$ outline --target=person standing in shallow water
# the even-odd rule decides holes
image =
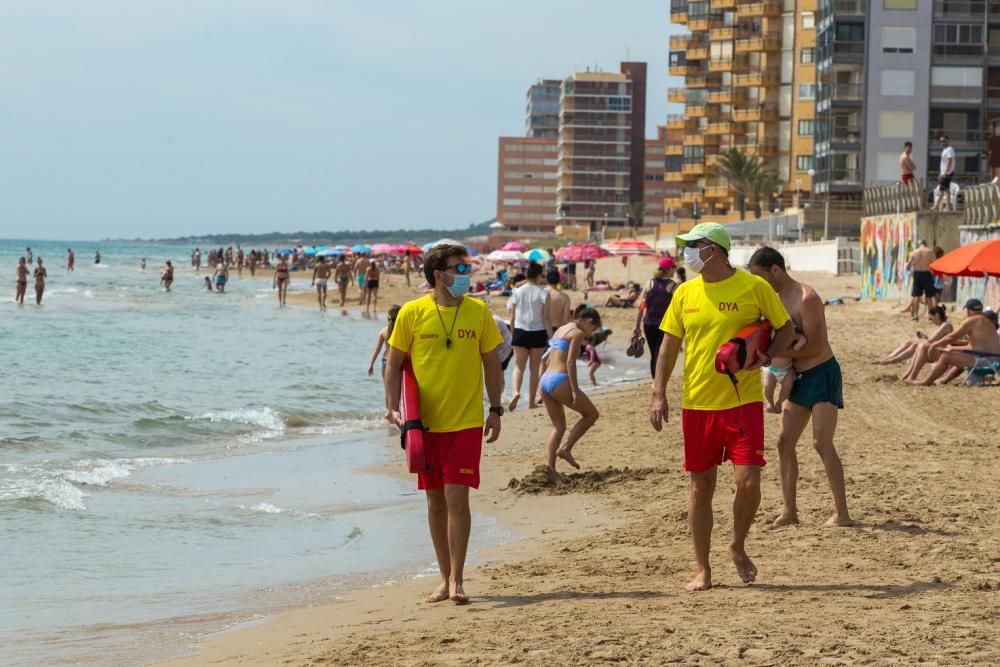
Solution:
[[[499,438],[503,409],[500,404],[502,372],[497,350],[503,340],[486,303],[467,296],[472,270],[465,246],[445,244],[430,249],[424,263],[424,275],[434,292],[405,304],[399,311],[390,338],[385,381],[386,397],[393,421],[401,427],[403,423],[399,410],[403,364],[409,357],[418,388],[426,460],[432,470],[417,475],[418,489],[424,490],[427,496],[428,522],[441,576],[439,587],[425,599],[427,603],[435,603],[450,599],[457,604],[468,604],[463,575],[471,527],[469,489],[480,486],[479,466],[484,435],[488,444]],[[483,400],[484,379],[490,406],[484,429]]]
[[[161,272],[161,282],[167,292],[171,292],[171,287],[174,277],[174,268],[171,261],[167,260],[164,268]]]
[[[796,496],[798,476],[797,443],[811,419],[814,446],[823,463],[834,500],[835,511],[825,526],[854,526],[848,511],[843,467],[833,441],[838,419],[838,411],[844,407],[842,391],[843,381],[840,367],[829,344],[824,302],[814,289],[791,278],[786,271],[783,257],[776,249],[765,247],[754,252],[749,263],[750,271],[768,282],[778,295],[793,321],[802,327],[805,343],[797,349],[793,347],[779,352],[779,356],[792,359],[795,378],[791,393],[783,408],[778,446],[781,487],[784,505],[782,513],[773,521],[774,527],[799,523]]]
[[[287,293],[290,277],[288,261],[287,256],[281,255],[279,261],[275,268],[273,283],[278,292],[279,306],[282,307],[286,306]]]
[[[41,303],[45,288],[45,283],[47,276],[47,271],[44,267],[42,257],[37,257],[37,266],[34,271],[36,301],[36,305],[40,305]]]
[[[20,257],[16,269],[16,288],[15,301],[19,304],[23,304],[27,286],[27,281],[29,273],[25,257]]]
[[[790,318],[774,290],[765,280],[732,266],[728,257],[731,241],[727,229],[716,223],[701,223],[676,239],[684,249],[684,262],[700,276],[677,287],[660,327],[665,333],[657,361],[650,410],[650,423],[658,433],[669,415],[665,389],[677,361],[682,341],[685,345],[683,376],[682,427],[684,447],[684,469],[690,473],[688,520],[694,546],[696,571],[687,591],[703,591],[713,586],[710,552],[713,521],[712,503],[716,486],[718,466],[727,460],[733,461],[736,493],[733,505],[733,532],[728,552],[742,583],[752,583],[759,571],[746,552],[745,542],[760,503],[760,471],[764,464],[764,398],[759,367],[770,362],[772,355],[789,347],[795,334]],[[727,376],[716,371],[714,362],[719,348],[744,328],[760,321],[763,316],[776,331],[768,350],[753,368],[737,371],[738,393]]]
[[[74,271],[75,263],[75,256],[71,248],[67,248],[67,271],[72,272]]]
[[[320,311],[324,311],[327,309],[326,305],[328,281],[331,274],[331,268],[327,262],[325,257],[321,257],[316,260],[312,277],[312,285],[317,289],[317,297]]]

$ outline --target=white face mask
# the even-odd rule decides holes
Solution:
[[[683,248],[683,255],[685,264],[689,269],[699,273],[703,270],[706,262],[701,259],[700,248],[689,246]]]

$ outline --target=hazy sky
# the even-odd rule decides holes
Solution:
[[[648,136],[666,115],[669,3],[664,0],[564,0],[484,2],[465,0],[272,0],[62,0],[2,0],[0,14],[0,237],[54,239],[173,236],[204,233],[465,226],[495,215],[497,136],[523,133],[525,89],[539,77],[561,78],[588,65],[614,71],[625,57],[649,62]]]

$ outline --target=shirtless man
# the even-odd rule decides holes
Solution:
[[[802,329],[806,342],[797,349],[793,347],[777,354],[792,359],[796,377],[792,391],[782,411],[782,423],[777,445],[781,484],[784,506],[781,514],[773,523],[775,527],[798,523],[796,492],[798,477],[797,444],[808,423],[812,420],[814,447],[823,461],[835,504],[835,514],[823,525],[830,526],[850,526],[855,524],[848,513],[843,468],[833,442],[839,410],[843,408],[841,369],[829,344],[823,301],[814,289],[791,278],[787,273],[782,255],[771,247],[756,250],[749,263],[750,271],[764,279],[774,288],[796,326]]]
[[[75,256],[71,248],[67,248],[67,271],[74,272],[75,262]]]
[[[338,287],[340,299],[340,307],[344,308],[346,304],[348,286],[351,280],[352,271],[350,265],[348,264],[345,256],[341,255],[338,260],[337,265],[334,272],[334,276]]]
[[[29,273],[25,257],[20,257],[16,269],[16,292],[15,301],[19,304],[23,305],[27,284],[27,280]]]
[[[1000,336],[995,325],[984,313],[983,304],[977,299],[969,299],[965,305],[967,319],[956,329],[936,342],[928,346],[926,356],[919,353],[915,356],[909,379],[904,380],[910,384],[928,386],[940,380],[943,384],[946,378],[953,379],[945,374],[954,368],[963,369],[975,365],[978,359],[975,355],[968,353],[973,351],[987,354],[988,361],[996,364],[1000,363]],[[927,358],[936,362],[927,378],[921,382],[916,379]],[[963,340],[967,341],[965,345],[959,346],[955,344]]]
[[[356,279],[359,290],[359,305],[365,305],[366,289],[366,272],[370,263],[366,255],[360,254],[356,260],[353,267],[353,271]]]
[[[45,288],[45,281],[47,277],[47,271],[44,267],[42,257],[37,257],[37,266],[34,271],[36,299],[36,305],[40,305]]]
[[[236,262],[238,273],[238,277],[242,279],[242,272],[245,258],[245,254],[240,244],[237,244]]]
[[[165,286],[165,291],[170,292],[172,283],[174,278],[174,269],[170,260],[167,260],[164,267],[161,272],[161,283]],[[143,270],[145,267],[145,258],[143,258]]]
[[[316,287],[319,306],[320,311],[326,311],[326,305],[328,281],[332,271],[330,266],[327,262],[325,256],[317,259],[313,272],[311,284]]]
[[[377,314],[377,301],[380,282],[380,274],[377,262],[370,260],[365,273],[365,286],[366,304],[365,313],[368,314],[373,306]]]
[[[33,253],[30,247],[26,247],[26,264],[30,267],[33,263]]]
[[[559,289],[559,272],[553,269],[546,273],[546,277],[548,297],[543,308],[543,316],[546,326],[551,328],[550,330],[554,331],[572,320],[572,313],[570,305],[570,297]]]
[[[926,240],[920,238],[917,248],[911,252],[905,268],[912,269],[912,277],[911,302],[902,312],[911,314],[911,319],[915,321],[919,320],[920,302],[922,296],[925,300],[928,310],[936,306],[936,297],[937,291],[934,284],[934,277],[930,269],[930,264],[935,260],[934,253],[928,246]]]
[[[901,181],[907,185],[912,184],[915,180],[915,172],[917,167],[911,156],[913,146],[912,142],[905,142],[903,151],[899,159],[899,163],[901,174]]]
[[[202,265],[201,253],[200,248],[196,247],[192,254],[192,264],[195,270],[196,274],[200,273],[201,263]]]

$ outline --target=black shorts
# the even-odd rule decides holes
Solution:
[[[929,298],[933,297],[937,294],[937,290],[934,285],[934,278],[932,272],[928,271],[914,271],[912,283],[911,296],[916,297],[924,296]]]
[[[512,346],[532,349],[539,348],[546,348],[548,345],[548,336],[545,330],[530,331],[514,328],[512,338]]]
[[[377,280],[368,280],[366,284],[368,290],[369,289],[378,289],[379,287],[379,281]]]
[[[953,174],[950,175],[939,177],[939,186],[942,191],[949,191],[953,178]]]

